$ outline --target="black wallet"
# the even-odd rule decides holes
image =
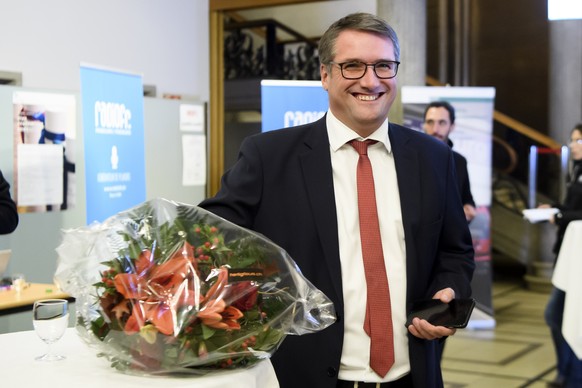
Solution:
[[[443,326],[451,328],[463,328],[467,326],[470,317],[475,304],[475,299],[471,298],[467,299],[454,299],[448,303],[444,303],[437,299],[424,300],[414,303],[410,313],[408,314],[407,321],[405,325],[407,327],[412,324],[413,317],[417,317],[423,319],[436,326]]]

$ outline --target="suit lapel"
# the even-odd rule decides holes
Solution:
[[[325,124],[325,116],[315,123],[305,140],[306,150],[300,157],[305,185],[324,254],[330,273],[334,288],[338,296],[338,300],[342,300],[341,271],[339,256],[339,243],[337,235],[337,215],[336,211],[329,141]]]
[[[392,151],[393,149],[401,206],[402,217],[406,240],[407,258],[414,254],[414,232],[417,228],[420,220],[420,211],[419,206],[421,199],[421,184],[419,172],[420,170],[418,152],[409,142],[410,139],[405,129],[390,123],[389,135]]]

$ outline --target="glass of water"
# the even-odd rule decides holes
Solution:
[[[68,325],[69,318],[68,301],[64,299],[49,299],[35,302],[33,308],[33,322],[34,328],[37,334],[48,346],[47,353],[36,358],[36,360],[45,361],[56,361],[64,359],[64,356],[52,353],[51,345],[58,341],[63,335]]]

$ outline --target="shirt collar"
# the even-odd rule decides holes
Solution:
[[[331,110],[327,110],[326,122],[329,140],[332,151],[335,152],[341,147],[350,141],[355,139],[362,140],[370,139],[371,140],[375,140],[383,144],[389,153],[391,153],[391,146],[388,135],[388,119],[385,120],[383,124],[368,137],[364,139],[334,116]]]

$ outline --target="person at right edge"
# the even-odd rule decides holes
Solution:
[[[19,222],[19,219],[16,206],[10,195],[10,186],[0,171],[0,234],[8,234],[13,232],[16,228]]]
[[[425,109],[424,116],[423,128],[426,133],[440,140],[448,145],[452,148],[453,144],[449,136],[454,129],[455,125],[455,111],[452,105],[445,101],[435,101],[428,104]],[[453,150],[454,158],[459,190],[467,222],[471,222],[476,215],[476,206],[471,192],[470,183],[467,167],[467,161],[464,156]]]
[[[320,73],[323,87],[328,92],[329,110],[321,119],[309,124],[249,136],[242,143],[237,161],[222,177],[220,189],[216,195],[203,201],[200,206],[236,224],[263,234],[288,252],[306,278],[333,301],[338,320],[326,329],[303,336],[288,336],[271,358],[281,388],[347,388],[390,387],[441,388],[443,384],[440,362],[439,343],[456,332],[454,328],[433,325],[417,316],[405,327],[407,314],[415,301],[434,299],[447,303],[454,298],[468,298],[471,294],[471,279],[475,267],[473,246],[455,180],[453,155],[450,148],[423,133],[388,122],[388,113],[397,93],[396,77],[400,58],[399,42],[395,32],[385,21],[371,14],[355,13],[335,21],[321,37],[319,44]],[[361,217],[374,203],[373,217]],[[374,248],[372,255],[363,253],[370,245]],[[375,270],[365,270],[371,261]]]
[[[582,388],[582,362],[575,354],[564,338],[561,330],[564,310],[565,292],[553,286],[545,312],[545,319],[550,329],[557,357],[557,375],[554,381],[547,384],[550,387]],[[582,220],[582,122],[575,126],[571,132],[569,145],[572,161],[572,169],[568,178],[566,195],[563,203],[552,206],[559,209],[559,212],[550,218],[550,222],[557,226],[557,237],[552,251],[558,255],[567,226],[571,221]],[[549,205],[543,205],[539,207],[549,207]]]

